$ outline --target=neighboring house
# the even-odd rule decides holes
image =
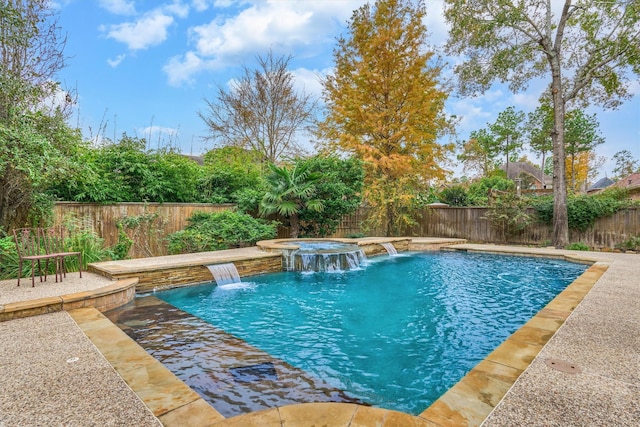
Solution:
[[[602,191],[610,186],[615,184],[615,181],[607,177],[604,177],[587,189],[587,193],[590,194],[594,194]]]
[[[636,172],[629,175],[621,179],[613,185],[618,188],[623,188],[629,191],[629,198],[636,200],[640,200],[640,172]]]
[[[507,177],[508,178],[515,181],[518,177],[521,179],[523,189],[552,189],[552,177],[546,175],[537,167],[527,162],[510,162],[508,166]],[[506,166],[504,164],[499,168],[504,171]]]

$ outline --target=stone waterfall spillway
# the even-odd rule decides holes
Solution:
[[[208,265],[206,266],[212,274],[218,286],[222,286],[235,283],[239,283],[241,282],[239,274],[234,264],[232,263],[227,263],[225,264],[220,264]]]
[[[299,247],[293,250],[283,252],[283,257],[285,270],[290,271],[300,271],[304,272],[321,271],[342,271],[358,269],[367,258],[361,248],[357,245],[353,244],[329,241],[298,241],[300,242],[291,242]]]
[[[385,249],[389,255],[397,255],[398,253],[396,249],[393,245],[393,244],[389,242],[384,242],[386,243],[380,243]]]

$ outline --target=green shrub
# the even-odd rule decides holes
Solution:
[[[196,212],[188,219],[189,225],[184,229],[168,236],[169,244],[168,250],[170,254],[188,253],[218,250],[252,245],[259,240],[274,238],[276,234],[277,222],[267,222],[254,218],[247,214],[231,211],[224,211],[217,213],[210,213]]]
[[[357,238],[362,238],[367,237],[366,234],[359,232],[357,233],[351,233],[346,235],[345,237],[348,238],[356,239]]]
[[[498,193],[489,200],[487,211],[485,215],[493,228],[500,232],[502,241],[507,241],[511,237],[516,235],[527,227],[533,220],[532,216],[527,213],[528,207],[528,200],[518,196],[515,191],[507,191]]]
[[[489,177],[485,177],[470,184],[467,192],[469,204],[479,206],[486,206],[489,201],[489,192],[499,194],[503,192],[511,191],[515,190],[515,183],[511,180],[501,176],[496,175]]]
[[[589,246],[584,243],[580,242],[576,242],[568,245],[567,245],[566,249],[569,250],[589,251],[592,249]]]
[[[8,236],[0,239],[0,280],[4,280],[16,278],[18,277],[18,270],[19,262],[18,255],[13,237]],[[28,266],[29,273],[25,271],[28,269],[22,269],[26,273],[23,275],[30,274],[30,266]]]
[[[129,258],[129,252],[134,243],[132,239],[128,236],[124,229],[122,222],[117,222],[118,234],[118,242],[113,246],[109,248],[110,258],[113,260],[121,260]]]
[[[65,239],[65,248],[70,251],[80,251],[82,255],[83,270],[86,270],[88,263],[104,261],[112,257],[109,250],[104,247],[104,239],[100,238],[93,229],[79,229],[69,235],[71,236]],[[67,271],[78,271],[77,259],[73,257],[69,257],[65,262]]]
[[[627,250],[631,250],[636,251],[640,250],[640,235],[636,236],[631,236],[627,239],[621,243],[616,244],[615,247],[618,249]]]
[[[313,198],[322,201],[323,209],[320,211],[307,207],[300,211],[301,235],[305,237],[325,237],[334,233],[344,216],[354,213],[361,204],[364,175],[363,163],[359,160],[354,158],[325,157],[319,154],[313,157],[302,160],[297,160],[296,164],[301,165],[307,164],[310,172],[320,175],[318,180],[314,182],[315,194]]]
[[[567,198],[567,206],[568,222],[569,228],[575,229],[581,231],[585,231],[594,224],[598,218],[611,215],[620,210],[633,204],[627,197],[627,192],[620,189],[609,189],[595,195],[587,195],[571,196]],[[553,200],[552,195],[538,198],[532,200],[532,204],[539,219],[543,222],[551,224],[553,219]]]
[[[446,188],[440,192],[439,199],[442,202],[447,204],[451,206],[468,206],[468,197],[466,189],[462,186],[459,185]]]
[[[65,218],[65,226],[67,230],[64,244],[65,250],[72,251],[80,251],[82,255],[83,270],[86,270],[88,263],[104,261],[111,258],[111,251],[105,247],[103,238],[99,237],[92,224],[86,220],[84,221],[77,218]],[[78,271],[77,258],[70,257],[65,261],[67,271]]]

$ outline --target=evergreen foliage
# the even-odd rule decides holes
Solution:
[[[627,198],[627,192],[620,189],[608,189],[600,193],[593,195],[573,195],[569,197],[567,206],[569,222],[569,227],[583,232],[593,225],[598,218],[609,216],[622,209],[633,205],[633,202]],[[539,219],[544,222],[551,223],[553,216],[553,200],[549,197],[540,197],[532,200],[532,204]]]
[[[276,234],[276,223],[264,221],[243,213],[230,211],[225,211],[217,213],[210,213],[196,212],[188,219],[189,225],[184,229],[168,236],[168,250],[170,254],[200,252],[250,246],[261,240],[274,238]]]
[[[315,156],[309,159],[299,160],[308,164],[310,172],[319,174],[321,178],[315,183],[316,191],[316,198],[322,200],[323,206],[322,211],[306,209],[300,213],[301,229],[301,235],[307,237],[324,237],[334,233],[343,216],[351,214],[361,206],[364,175],[363,163],[356,158],[343,159],[331,156]]]

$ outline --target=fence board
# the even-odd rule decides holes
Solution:
[[[218,204],[156,203],[124,203],[103,205],[91,203],[57,202],[54,207],[54,224],[64,224],[72,218],[81,221],[84,226],[93,228],[104,241],[107,247],[113,246],[118,240],[117,221],[126,217],[138,217],[144,215],[158,213],[158,218],[151,232],[140,235],[129,253],[132,258],[167,255],[166,237],[170,234],[185,228],[187,224],[187,220],[195,211],[206,212],[219,212],[235,208],[234,204]]]

